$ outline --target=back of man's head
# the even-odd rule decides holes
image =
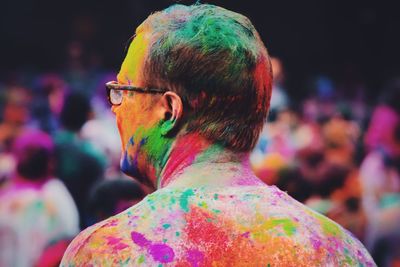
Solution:
[[[216,6],[195,4],[191,6],[175,5],[149,16],[137,30],[145,32],[150,42],[148,57],[145,62],[142,75],[147,86],[167,89],[178,93],[183,101],[186,115],[184,119],[189,132],[198,132],[212,142],[219,143],[228,148],[237,151],[249,151],[254,147],[267,115],[271,93],[272,73],[269,57],[267,51],[256,30],[249,20],[242,15]]]
[[[71,131],[79,131],[84,124],[89,118],[91,110],[90,100],[84,95],[80,93],[74,92],[69,94],[65,98],[64,103],[61,111],[60,118],[61,123],[64,128]]]
[[[138,183],[131,179],[117,179],[113,180],[103,180],[99,182],[92,187],[88,202],[88,207],[94,221],[94,223],[119,213],[142,200],[145,196],[145,193]]]
[[[52,161],[53,161],[54,152],[54,148],[53,143],[51,137],[47,134],[43,132],[34,130],[28,130],[16,139],[13,146],[13,152],[16,158],[16,169],[18,174],[24,178],[30,180],[38,180],[46,178],[50,175]]]

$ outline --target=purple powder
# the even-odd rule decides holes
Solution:
[[[140,246],[141,247],[145,247],[151,244],[151,242],[150,241],[146,239],[144,235],[138,232],[132,231],[131,233],[131,237],[134,243]]]
[[[187,259],[191,264],[193,267],[197,267],[198,266],[203,262],[204,258],[204,254],[198,250],[189,250],[187,253]]]
[[[174,252],[172,248],[164,244],[154,244],[149,247],[149,251],[152,256],[154,259],[155,260],[164,263],[172,262],[174,258]]]

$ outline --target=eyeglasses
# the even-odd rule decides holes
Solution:
[[[122,102],[123,96],[123,92],[121,91],[132,91],[144,93],[150,93],[155,94],[160,93],[164,93],[168,90],[159,89],[145,88],[141,88],[128,85],[121,85],[114,81],[109,81],[111,82],[107,82],[105,86],[108,100],[111,105],[120,105]]]

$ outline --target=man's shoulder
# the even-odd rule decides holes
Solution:
[[[123,233],[117,226],[117,219],[113,217],[112,218],[105,220],[85,229],[77,236],[73,240],[68,247],[64,255],[61,266],[86,266],[89,264],[93,264],[97,266],[108,266],[114,263],[114,259],[118,259],[120,261],[122,258],[119,252],[124,248],[129,248],[129,243],[125,241]],[[133,251],[129,251],[129,255],[130,257]]]
[[[233,267],[239,263],[251,265],[257,263],[307,266],[310,262],[316,265],[355,265],[359,263],[372,266],[373,262],[361,243],[336,223],[306,207],[275,187],[263,187],[221,188],[217,191],[204,188],[163,189],[146,197],[143,201],[122,213],[92,227],[82,232],[70,245],[64,258],[63,266],[79,266],[89,263],[97,265],[131,265],[165,263],[180,263],[189,261],[189,258],[205,265],[220,264]]]
[[[135,262],[140,263],[144,261],[143,255],[141,247],[137,244],[146,239],[144,234],[150,232],[157,218],[163,215],[154,216],[165,207],[165,204],[158,203],[172,197],[171,194],[166,194],[159,191],[148,196],[138,204],[116,215],[85,229],[72,241],[64,255],[61,266],[85,266],[90,263],[96,266],[107,266],[112,265],[118,266],[131,265]],[[168,226],[164,225],[164,228]]]

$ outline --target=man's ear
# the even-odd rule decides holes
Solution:
[[[160,100],[161,116],[162,117],[161,132],[162,135],[167,135],[173,131],[178,125],[182,117],[183,111],[183,104],[180,96],[175,93],[176,92],[168,91],[163,94]]]

